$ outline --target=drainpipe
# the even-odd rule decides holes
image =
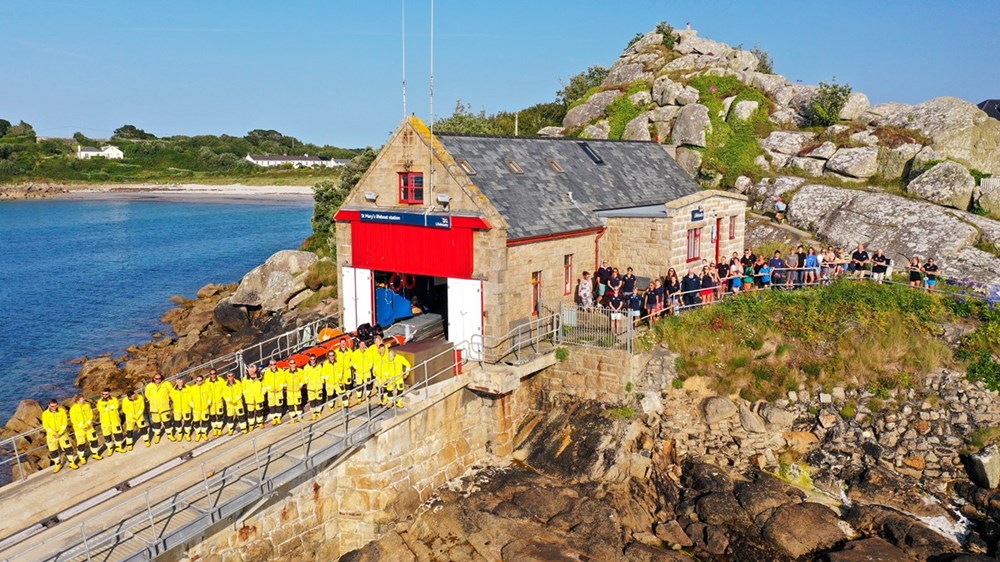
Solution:
[[[595,273],[600,266],[600,257],[599,242],[601,238],[602,238],[606,231],[606,227],[603,227],[600,232],[596,235],[595,242],[595,265],[594,269]]]

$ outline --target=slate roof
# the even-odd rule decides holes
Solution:
[[[469,136],[437,133],[438,139],[461,166],[465,160],[475,172],[470,177],[509,223],[508,239],[513,240],[583,230],[604,225],[595,212],[601,210],[657,205],[700,191],[699,187],[659,145],[653,142],[588,140],[559,138]],[[597,164],[583,149],[584,143],[603,161]],[[524,173],[515,173],[508,163],[509,159],[516,163]],[[556,171],[550,161],[555,162],[563,172]]]
[[[984,101],[977,105],[977,106],[991,117],[1000,120],[1000,99],[990,99]]]

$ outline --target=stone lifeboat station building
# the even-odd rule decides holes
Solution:
[[[452,342],[475,341],[482,336],[499,337],[547,310],[558,311],[561,302],[572,302],[583,270],[593,272],[603,259],[622,269],[632,267],[639,278],[662,276],[673,266],[681,277],[691,267],[725,258],[743,249],[746,197],[729,192],[701,189],[658,143],[567,138],[511,137],[435,134],[418,117],[409,117],[403,121],[335,215],[340,290],[345,328],[351,331],[364,322],[375,323],[376,297],[381,287],[408,288],[423,308],[443,315],[446,338]],[[469,359],[481,359],[481,351],[472,346]]]

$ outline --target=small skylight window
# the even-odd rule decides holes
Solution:
[[[588,143],[584,142],[579,142],[578,144],[581,148],[594,163],[599,165],[603,165],[604,163],[603,159],[596,153]]]
[[[512,172],[516,174],[522,174],[525,172],[518,163],[511,159],[506,160],[507,165]]]
[[[476,175],[476,171],[474,167],[468,161],[463,159],[459,161],[459,165],[467,175]]]
[[[554,160],[549,160],[549,164],[550,166],[555,172],[560,173],[564,173],[564,169],[561,167],[559,163]]]

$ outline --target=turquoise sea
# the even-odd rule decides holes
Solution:
[[[209,282],[233,282],[278,250],[298,247],[311,231],[312,200],[257,203],[115,200],[46,200],[0,202],[0,424],[13,412],[21,398],[62,398],[70,395],[79,366],[68,362],[83,355],[93,357],[106,352],[121,354],[127,346],[148,340],[153,332],[169,330],[159,319],[172,305],[168,297],[178,294],[193,298],[198,289]]]

